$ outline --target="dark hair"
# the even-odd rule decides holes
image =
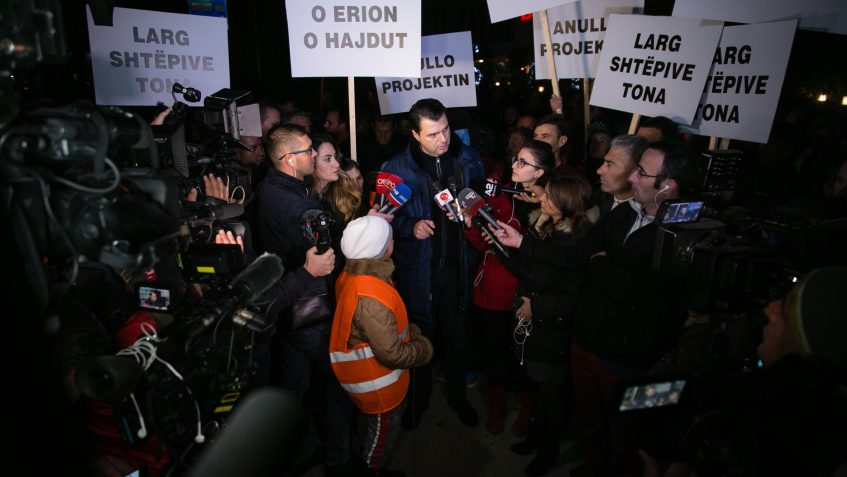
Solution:
[[[555,126],[559,132],[559,136],[567,136],[568,130],[567,125],[562,117],[558,115],[554,114],[550,114],[539,119],[535,126],[537,128],[542,125],[551,124]]]
[[[698,177],[698,166],[694,152],[688,143],[678,139],[669,139],[654,142],[649,144],[648,149],[654,149],[662,152],[664,157],[663,162],[662,169],[657,179],[656,186],[661,179],[672,179],[678,183],[678,195],[684,195],[697,192],[699,188]]]
[[[329,107],[323,117],[327,117],[329,113],[334,111],[338,113],[338,124],[347,124],[349,121],[349,113],[347,107]]]
[[[552,148],[548,143],[538,140],[533,139],[524,145],[524,148],[528,149],[537,162],[537,166],[544,172],[544,174],[539,181],[542,186],[550,174],[555,167],[555,157],[553,153]]]
[[[643,153],[647,149],[649,142],[644,137],[636,135],[620,135],[613,138],[610,144],[610,149],[615,148],[620,148],[625,150],[628,159],[630,163],[630,167],[633,167],[638,164]]]
[[[560,210],[563,218],[570,218],[572,222],[570,233],[575,241],[586,235],[592,224],[585,213],[593,206],[592,198],[592,188],[586,179],[580,176],[568,174],[555,174],[548,179],[545,189],[548,198],[556,208]]]
[[[272,127],[268,132],[268,147],[266,150],[272,160],[277,160],[280,158],[270,156],[271,154],[275,154],[278,147],[283,146],[291,146],[298,137],[308,136],[307,131],[302,126],[291,124],[286,124],[282,123]]]
[[[433,121],[438,121],[442,116],[446,114],[446,109],[442,103],[436,99],[428,98],[426,99],[422,99],[416,102],[409,111],[409,117],[413,130],[420,132],[420,124],[422,117]]]
[[[639,127],[644,127],[655,128],[661,131],[662,135],[662,139],[674,139],[678,134],[678,125],[668,118],[663,116],[644,118],[639,125]]]
[[[311,136],[312,144],[313,149],[317,150],[321,145],[326,144],[330,144],[335,150],[336,157],[337,159],[341,152],[333,137],[326,133],[318,133]]]
[[[290,124],[295,118],[299,117],[303,117],[310,118],[310,113],[300,110],[294,110],[296,111],[285,112],[281,113],[281,123],[286,124],[286,123]]]
[[[341,171],[347,172],[353,169],[358,170],[361,174],[361,168],[358,162],[346,157],[341,159],[340,164]]]

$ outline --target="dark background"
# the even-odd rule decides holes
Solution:
[[[537,91],[537,85],[550,85],[548,80],[537,82],[522,68],[533,63],[532,20],[512,19],[492,24],[489,18],[486,0],[422,0],[422,35],[428,35],[470,30],[475,44],[480,48],[475,58],[485,62],[477,65],[483,76],[477,90],[479,107],[476,112],[479,119],[489,117],[504,103],[518,104],[533,114],[548,113],[549,86],[543,94]],[[228,3],[231,88],[251,90],[261,98],[280,102],[291,98],[303,109],[319,115],[331,103],[346,104],[347,78],[291,78],[288,51],[288,35],[284,0],[236,0]],[[801,104],[806,108],[847,109],[840,105],[841,97],[847,94],[847,68],[839,55],[847,46],[847,36],[803,30],[798,30],[795,36],[780,104],[781,111]],[[61,1],[65,39],[69,55],[66,62],[40,64],[20,82],[26,106],[47,99],[58,104],[94,97],[84,5],[84,0]],[[138,0],[94,1],[101,9],[105,5],[188,14],[188,1]],[[372,77],[356,78],[357,105],[376,104]],[[645,0],[645,14],[670,15],[673,9],[673,0]],[[564,79],[559,82],[564,97],[580,95],[581,81]],[[815,99],[820,92],[829,94],[828,104],[817,104]]]

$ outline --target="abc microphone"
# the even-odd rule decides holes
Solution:
[[[388,197],[388,203],[377,211],[380,213],[386,213],[390,215],[394,214],[401,207],[408,201],[411,196],[411,189],[406,185],[402,183],[398,183],[391,191]]]
[[[453,203],[454,199],[449,189],[440,190],[440,184],[436,181],[432,183],[432,188],[435,193],[434,199],[439,206],[445,207],[453,219],[458,223],[462,223],[458,213],[455,208]]]
[[[491,224],[495,231],[502,229],[485,206],[485,202],[476,192],[469,188],[467,188],[459,192],[459,202],[462,207],[468,211],[472,218],[472,223],[485,235],[491,239],[491,245],[500,253],[505,257],[509,257],[509,253],[496,237],[488,228],[485,224]]]
[[[378,174],[376,182],[376,187],[375,191],[378,197],[378,203],[381,208],[385,206],[387,198],[397,184],[403,183],[403,179],[397,175],[382,171]]]

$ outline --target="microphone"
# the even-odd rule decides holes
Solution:
[[[466,188],[459,193],[459,202],[462,207],[468,211],[472,218],[472,223],[485,235],[491,239],[491,245],[500,253],[505,257],[509,257],[509,253],[496,237],[489,229],[486,225],[490,223],[495,230],[500,230],[501,228],[496,221],[487,208],[483,199],[472,189]]]
[[[390,193],[388,197],[388,203],[378,210],[379,213],[393,214],[408,201],[411,196],[412,191],[408,186],[402,183],[398,183]]]
[[[432,183],[432,188],[435,193],[434,200],[441,206],[446,208],[449,213],[458,224],[462,222],[453,204],[454,198],[449,189],[440,190],[440,184],[436,181]]]
[[[264,293],[280,279],[285,271],[281,259],[277,255],[266,252],[251,263],[246,268],[233,278],[230,286],[235,290],[237,295],[241,297],[248,298]]]
[[[191,216],[198,219],[210,218],[216,220],[221,220],[237,218],[244,214],[244,206],[240,204],[233,204],[222,202],[217,203],[209,202],[195,202],[184,200],[181,202],[184,210]]]
[[[317,248],[317,254],[320,255],[326,252],[331,247],[331,240],[329,226],[334,221],[328,213],[320,209],[307,209],[301,214],[300,221],[304,231],[304,234],[309,242]]]
[[[376,184],[376,189],[375,191],[378,197],[380,208],[385,207],[386,200],[390,193],[396,186],[396,185],[404,182],[402,178],[394,174],[386,172],[380,172],[377,177]]]
[[[504,193],[515,194],[527,193],[529,196],[534,197],[535,193],[520,189],[506,188],[502,187],[496,179],[492,178],[487,178],[483,188],[485,196],[492,198],[500,195]]]
[[[459,201],[462,208],[466,208],[471,216],[479,215],[496,230],[500,230],[501,229],[496,220],[485,206],[484,200],[473,190],[469,188],[464,188],[459,194]]]

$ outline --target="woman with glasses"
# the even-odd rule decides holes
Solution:
[[[488,415],[486,426],[490,433],[497,434],[503,431],[506,412],[506,382],[513,375],[517,368],[512,352],[512,307],[518,285],[517,278],[508,272],[501,262],[501,258],[490,250],[480,231],[471,225],[469,217],[465,217],[466,225],[465,235],[472,246],[485,253],[475,274],[471,320],[483,332],[477,336],[483,341],[477,345],[482,348],[483,354],[488,370]],[[540,141],[530,140],[526,146],[520,149],[511,167],[511,183],[506,184],[507,188],[525,190],[543,181],[555,165],[553,153],[549,145]],[[487,199],[497,218],[520,229],[527,226],[529,213],[539,205],[518,200],[515,194],[503,194]],[[512,433],[519,437],[525,437],[531,417],[531,394],[524,393],[519,396],[521,411],[512,428]]]
[[[536,455],[524,472],[528,475],[544,475],[557,462],[559,435],[566,425],[568,404],[571,400],[569,368],[572,316],[585,274],[582,268],[561,268],[544,261],[521,255],[518,250],[510,249],[510,257],[503,260],[506,267],[521,280],[517,289],[515,340],[518,345],[516,353],[523,365],[534,395],[533,403],[534,415],[527,440],[513,445],[510,449],[519,454],[529,454],[536,450]],[[599,210],[591,202],[592,189],[584,177],[569,175],[555,175],[548,180],[540,197],[540,209],[531,213],[529,233],[541,240],[563,245],[571,244],[585,235],[599,215]]]

